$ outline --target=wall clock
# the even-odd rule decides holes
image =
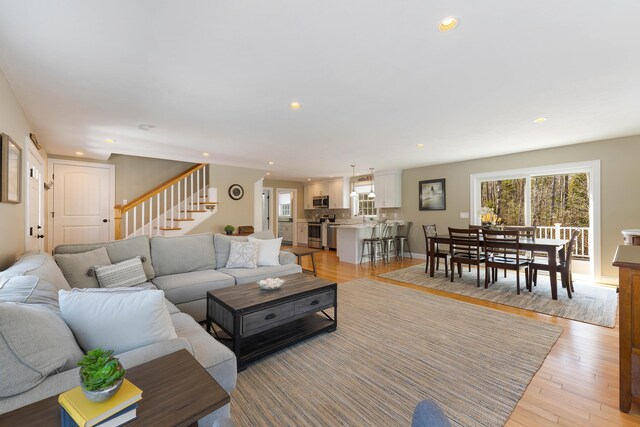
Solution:
[[[238,184],[233,184],[229,187],[228,191],[229,197],[234,200],[240,200],[244,195],[244,190],[242,186]]]

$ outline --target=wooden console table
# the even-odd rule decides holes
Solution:
[[[619,366],[620,376],[619,381],[620,385],[619,406],[620,411],[629,412],[633,403],[640,403],[640,246],[619,246],[615,255],[613,265],[619,268]]]
[[[197,426],[198,420],[230,402],[230,396],[186,350],[181,350],[140,365],[127,369],[126,377],[143,391],[142,398],[137,409],[137,418],[129,422],[126,426]],[[0,416],[0,426],[61,426],[58,394],[7,413]]]

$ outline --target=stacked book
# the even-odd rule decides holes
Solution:
[[[90,427],[94,426],[105,427],[116,427],[124,424],[136,418],[136,409],[142,397],[142,391],[125,378],[121,387],[116,394],[106,401],[97,403],[88,400],[79,386],[61,394],[58,400],[61,406],[61,423],[62,427]]]

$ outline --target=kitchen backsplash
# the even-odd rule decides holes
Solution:
[[[326,214],[331,215],[335,213],[336,219],[351,219],[351,214],[350,209],[315,209],[313,210],[304,210],[304,218],[309,219],[315,219],[321,216]],[[387,219],[401,219],[401,208],[378,208],[378,214],[380,218],[385,218],[385,214]]]

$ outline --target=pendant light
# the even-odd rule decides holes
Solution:
[[[369,168],[371,172],[371,190],[368,196],[370,198],[374,198],[376,197],[374,192],[373,189],[374,181],[374,177],[373,172],[374,168]]]
[[[354,197],[358,197],[357,191],[356,193],[355,190],[354,184],[355,176],[355,166],[357,165],[351,165],[352,169],[352,180],[351,184],[352,190],[349,196],[353,198]]]

